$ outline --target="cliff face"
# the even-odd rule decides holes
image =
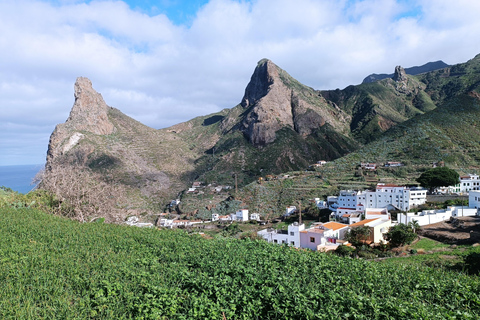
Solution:
[[[276,140],[276,132],[285,127],[291,128],[301,135],[306,136],[328,123],[341,132],[345,132],[345,122],[349,117],[339,109],[332,106],[316,91],[301,84],[269,60],[265,59],[259,62],[246,89],[241,105],[246,110],[246,114],[241,121],[240,129],[254,146],[262,146],[272,143]]]
[[[116,129],[108,117],[109,108],[100,94],[93,89],[91,81],[83,77],[78,77],[74,86],[74,91],[75,101],[70,113],[69,117],[65,123],[57,125],[50,138],[47,155],[47,164],[55,158],[67,152],[80,142],[85,136],[81,132],[87,132],[98,135],[105,135],[113,133]]]

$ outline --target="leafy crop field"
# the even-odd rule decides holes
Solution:
[[[97,223],[82,224],[32,209],[0,208],[0,319],[478,319],[480,315],[480,281],[478,277],[451,271],[435,269],[425,266],[380,263],[358,259],[342,258],[332,255],[274,245],[261,241],[226,239],[206,239],[199,235],[190,235],[182,231],[163,231]]]

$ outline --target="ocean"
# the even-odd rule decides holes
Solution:
[[[0,166],[0,186],[8,187],[17,192],[25,194],[32,190],[36,186],[32,184],[32,180],[36,174],[45,166],[42,164],[37,164],[35,165],[22,165],[4,166]]]

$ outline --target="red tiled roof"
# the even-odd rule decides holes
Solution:
[[[323,226],[329,229],[335,230],[333,231],[349,226],[341,223],[330,221],[332,222],[328,222],[324,224],[323,225]]]
[[[366,219],[355,223],[350,225],[350,227],[362,226],[366,224],[367,223],[371,222],[375,220],[379,219],[381,218],[375,218],[371,219]]]

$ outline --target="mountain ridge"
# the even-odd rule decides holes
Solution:
[[[59,124],[51,136],[48,152],[44,187],[59,195],[66,202],[70,201],[66,191],[71,190],[71,183],[65,181],[61,184],[59,178],[61,172],[79,172],[77,185],[100,185],[112,195],[122,195],[108,205],[115,208],[110,216],[109,221],[119,221],[129,213],[162,211],[170,200],[182,195],[193,181],[244,186],[261,176],[304,169],[318,160],[334,160],[353,152],[379,139],[402,123],[428,113],[458,94],[478,91],[478,56],[468,62],[417,76],[409,75],[398,65],[392,77],[375,82],[349,86],[342,90],[315,90],[300,83],[268,59],[259,60],[241,101],[237,106],[158,130],[152,129],[125,115],[115,108],[108,107],[87,78],[78,78],[75,87],[75,102],[69,117],[64,124]],[[90,216],[109,211],[108,207],[100,207],[92,195]]]

